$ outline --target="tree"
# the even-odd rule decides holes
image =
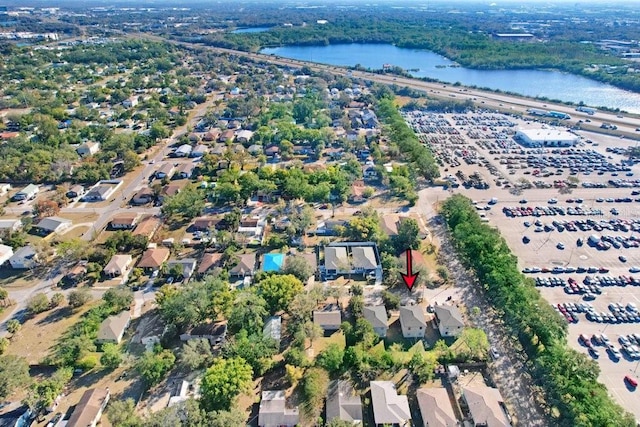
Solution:
[[[12,394],[17,388],[24,388],[30,383],[29,365],[26,359],[22,357],[11,355],[0,356],[0,400],[4,400]]]
[[[323,329],[319,325],[312,321],[306,321],[302,326],[299,331],[300,337],[304,338],[309,339],[309,347],[313,346],[313,340],[317,339],[323,335]]]
[[[9,304],[9,294],[7,290],[1,287],[0,288],[0,306],[5,307]]]
[[[60,208],[58,204],[54,201],[46,199],[42,199],[35,202],[33,206],[33,213],[39,218],[54,216],[60,212]]]
[[[416,351],[413,355],[411,360],[409,366],[414,375],[420,384],[422,384],[434,378],[434,371],[438,363],[436,356],[433,352]]]
[[[147,351],[138,361],[135,368],[144,380],[147,387],[150,387],[160,382],[166,374],[173,366],[175,362],[175,355],[169,350],[162,350],[158,352]]]
[[[88,250],[89,246],[89,242],[83,240],[78,238],[75,238],[67,240],[58,243],[56,247],[56,253],[60,258],[66,262],[75,262],[86,257]]]
[[[246,427],[246,418],[243,411],[234,410],[230,411],[206,411],[193,399],[190,399],[154,413],[148,418],[144,420],[143,427],[164,427],[168,426],[177,427]]]
[[[64,295],[60,292],[56,292],[52,297],[50,303],[50,304],[52,308],[60,306],[64,301],[65,299]]]
[[[75,309],[81,307],[90,301],[91,301],[92,297],[88,289],[84,288],[80,288],[80,289],[72,291],[67,295],[68,302],[71,307]]]
[[[399,253],[408,249],[418,249],[420,246],[420,240],[419,235],[420,231],[418,223],[414,218],[405,218],[400,223],[398,227],[398,234],[393,237],[393,243],[397,253]]]
[[[267,303],[270,313],[274,314],[282,310],[286,310],[295,296],[303,291],[304,287],[301,281],[293,275],[288,274],[286,275],[275,275],[269,276],[259,282],[256,288],[259,295],[262,296]]]
[[[323,368],[332,374],[337,374],[341,372],[343,366],[344,350],[342,347],[335,343],[332,343],[321,352],[318,356],[316,362],[319,366]]]
[[[10,319],[7,323],[7,331],[13,335],[15,335],[20,329],[22,325],[18,319]]]
[[[186,342],[183,346],[180,356],[180,363],[186,368],[191,371],[199,369],[207,365],[212,357],[211,346],[208,340],[204,339],[193,339]]]
[[[309,369],[306,371],[302,381],[302,412],[309,423],[313,424],[320,415],[324,404],[324,400],[327,394],[328,388],[328,374],[324,369],[315,367]]]
[[[393,310],[397,309],[400,305],[400,297],[394,293],[386,290],[382,293],[383,302],[387,310]]]
[[[298,256],[287,256],[284,264],[283,273],[292,275],[304,282],[308,280],[314,273],[313,267],[309,264],[305,258]]]
[[[181,219],[188,220],[200,215],[205,205],[204,197],[203,196],[194,185],[188,185],[174,196],[167,197],[165,198],[161,209],[162,213],[172,220],[177,220]]]
[[[36,382],[32,383],[27,396],[24,401],[34,413],[38,413],[52,404],[57,397],[62,391],[64,387],[72,377],[73,373],[73,368],[61,368],[56,371],[49,379],[42,379]]]
[[[9,340],[5,337],[0,337],[0,355],[3,355],[6,351],[8,348],[9,344]]]
[[[287,381],[291,384],[292,387],[295,387],[302,378],[304,373],[304,369],[300,367],[294,365],[286,364],[285,369]]]
[[[256,375],[262,375],[271,368],[273,362],[272,357],[278,350],[274,340],[265,336],[260,332],[256,334],[249,335],[246,330],[242,330],[237,334],[228,340],[224,346],[222,352],[224,357],[229,358],[237,357],[241,358],[252,367],[253,371]]]
[[[50,308],[50,303],[48,297],[43,293],[38,293],[29,299],[27,303],[27,310],[31,316],[32,315],[38,314],[43,312]]]
[[[135,403],[133,399],[129,398],[124,400],[120,399],[119,400],[113,399],[110,400],[106,413],[108,419],[112,426],[117,427],[137,427],[142,425],[142,421],[138,417],[135,412]]]
[[[458,344],[454,350],[459,349],[460,353],[470,359],[481,360],[486,358],[489,347],[489,343],[485,332],[480,329],[472,328],[464,328],[462,332],[455,343]]]
[[[105,367],[109,369],[114,369],[118,367],[122,362],[123,357],[119,346],[113,343],[106,343],[102,345],[102,354],[100,358],[100,363]]]
[[[251,368],[244,359],[238,357],[227,359],[216,359],[213,364],[206,372],[202,381],[201,389],[202,393],[201,403],[204,409],[208,411],[217,410],[226,410],[230,409],[232,404],[239,393],[245,393],[250,391],[253,372]]]
[[[111,288],[104,293],[102,298],[105,304],[110,307],[113,312],[118,313],[124,310],[129,308],[133,302],[133,292],[128,288]]]
[[[449,279],[449,273],[448,269],[444,266],[440,265],[442,266],[438,266],[436,269],[437,274],[439,277],[443,282],[447,282]]]
[[[262,329],[264,324],[264,319],[268,316],[267,305],[266,301],[260,296],[249,290],[246,290],[238,293],[228,319],[228,327],[230,332],[235,334],[242,329],[246,330],[250,334],[257,334],[262,333]]]

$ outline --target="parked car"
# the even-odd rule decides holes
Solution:
[[[490,357],[494,360],[498,359],[500,357],[500,353],[498,351],[495,347],[491,347],[489,351],[489,353]]]
[[[637,379],[629,375],[628,375],[624,377],[625,382],[630,386],[635,389],[637,387],[638,383]]]

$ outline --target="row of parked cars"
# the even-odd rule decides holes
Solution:
[[[585,215],[595,216],[597,215],[602,216],[604,213],[602,209],[577,206],[565,208],[560,206],[505,206],[503,209],[503,213],[508,217],[525,217],[532,216],[536,217],[549,216],[563,216],[568,215],[572,216]],[[525,201],[524,198],[521,202]]]
[[[522,272],[527,274],[548,273],[556,274],[571,273],[590,273],[592,274],[597,273],[604,274],[609,272],[609,269],[602,267],[585,267],[581,266],[577,267],[565,266],[567,267],[556,266],[552,268],[544,267],[527,267],[522,270]]]

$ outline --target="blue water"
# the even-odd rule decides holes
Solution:
[[[557,71],[517,70],[476,70],[459,67],[452,61],[442,56],[427,50],[406,49],[386,44],[341,44],[324,46],[294,46],[262,49],[262,53],[276,55],[289,58],[333,65],[350,66],[360,65],[367,68],[380,69],[386,64],[398,66],[408,71],[415,77],[428,77],[451,83],[459,82],[464,85],[491,88],[520,94],[532,97],[543,97],[577,103],[581,101],[590,106],[616,108],[633,113],[640,113],[640,94],[627,91],[583,77]]]
[[[257,33],[269,31],[270,27],[251,27],[249,28],[239,28],[235,30],[231,32],[235,34],[248,33]]]

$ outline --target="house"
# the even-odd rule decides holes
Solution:
[[[256,156],[262,153],[263,151],[263,147],[260,145],[256,144],[252,144],[247,148],[247,152],[252,155],[255,156]]]
[[[317,235],[330,236],[334,236],[338,235],[338,231],[342,228],[346,227],[348,224],[348,222],[343,220],[325,220],[317,222],[315,234]]]
[[[186,157],[190,156],[191,153],[193,148],[191,145],[187,144],[182,144],[175,150],[173,154],[177,157]]]
[[[263,258],[262,270],[266,272],[280,272],[283,267],[285,258],[285,254],[279,253],[266,253]]]
[[[282,325],[281,316],[270,316],[265,322],[263,328],[263,337],[273,339],[277,344],[277,348],[281,347],[280,346],[281,339]]]
[[[5,141],[18,137],[21,134],[18,132],[14,132],[16,131],[10,132],[0,132],[0,140]]]
[[[29,184],[13,196],[12,200],[16,201],[31,200],[35,198],[39,191],[39,186],[34,184]]]
[[[155,173],[155,177],[159,179],[162,179],[166,177],[168,178],[172,176],[175,171],[175,166],[171,163],[165,163],[160,166],[160,167]]]
[[[181,179],[190,179],[192,175],[195,168],[195,165],[192,163],[181,163],[177,168],[175,172],[174,178]]]
[[[205,216],[196,218],[190,228],[191,231],[208,231],[214,228],[221,220],[221,218],[212,216]]]
[[[2,244],[0,244],[0,266],[1,266],[6,262],[14,255],[12,247]]]
[[[189,155],[189,157],[192,157],[197,158],[202,157],[209,152],[209,150],[207,146],[202,144],[200,144],[193,148],[193,149]]]
[[[109,224],[112,229],[125,229],[130,230],[134,228],[138,220],[139,216],[136,212],[126,212],[124,213],[120,213],[113,216]]]
[[[166,197],[170,197],[174,196],[180,192],[183,186],[183,185],[176,183],[172,183],[164,186],[158,196],[159,202],[163,202]]]
[[[123,284],[126,279],[127,275],[128,277],[133,260],[131,255],[117,254],[113,255],[111,259],[105,267],[104,266],[103,272],[106,276],[112,278],[119,277],[123,277]]]
[[[482,385],[484,386],[472,386],[462,387],[462,396],[468,407],[474,424],[473,425],[477,427],[512,427],[504,408],[504,401],[498,389]]]
[[[106,407],[110,397],[110,393],[108,388],[94,388],[85,391],[79,402],[74,409],[69,419],[66,424],[66,427],[95,427],[99,422],[103,412]]]
[[[28,269],[32,268],[36,266],[38,262],[38,257],[33,247],[29,246],[26,246],[19,249],[13,254],[9,260],[11,267],[15,269]]]
[[[264,221],[257,219],[242,219],[237,231],[237,235],[236,238],[240,241],[245,243],[249,245],[261,245],[263,242]]]
[[[386,235],[390,237],[399,235],[398,234],[399,217],[396,215],[390,214],[386,214],[381,216],[381,229]]]
[[[202,138],[204,141],[211,142],[215,141],[219,138],[220,134],[220,130],[218,129],[212,129],[205,133]]]
[[[325,306],[322,310],[313,310],[313,322],[322,328],[324,332],[330,332],[334,331],[339,330],[342,322],[341,313],[340,309],[335,305],[331,304]]]
[[[167,264],[170,269],[175,266],[182,265],[182,271],[183,279],[189,279],[192,275],[196,268],[197,261],[193,258],[183,258],[185,259],[174,260],[170,260]]]
[[[83,143],[76,149],[76,151],[80,157],[85,157],[97,154],[100,150],[100,144],[97,142],[89,142],[91,141]]]
[[[376,426],[385,425],[391,425],[406,426],[410,425],[411,415],[409,408],[407,396],[402,395],[398,395],[394,383],[390,381],[370,381],[371,395],[371,402],[374,414],[374,421]]]
[[[101,324],[97,334],[96,343],[113,343],[118,344],[120,343],[129,324],[131,319],[131,314],[129,310],[125,310],[118,314],[107,317]]]
[[[85,190],[83,186],[81,185],[76,185],[72,187],[65,194],[67,198],[72,199],[83,196],[85,194]]]
[[[351,193],[348,200],[352,203],[363,203],[366,199],[364,196],[366,187],[363,180],[355,180],[352,184],[351,189]]]
[[[42,235],[48,235],[52,233],[58,234],[63,232],[72,226],[72,221],[62,218],[54,216],[50,217],[46,217],[39,221],[36,227]]]
[[[457,420],[446,389],[443,387],[432,387],[430,388],[422,388],[417,391],[417,399],[423,421],[423,427],[457,427],[460,425]]]
[[[328,390],[328,395],[326,403],[326,421],[329,422],[335,418],[360,426],[363,422],[363,416],[362,403],[359,395],[354,390],[350,381],[340,380],[335,380],[330,383]]]
[[[388,318],[386,310],[383,304],[378,306],[365,306],[363,309],[363,315],[366,320],[371,324],[375,332],[378,336],[382,338],[386,337],[387,332],[388,328]]]
[[[211,345],[223,344],[226,339],[227,327],[226,322],[213,322],[211,323],[203,323],[190,329],[186,332],[180,335],[181,341],[188,341],[192,339],[205,339],[209,341]]]
[[[66,273],[61,280],[65,284],[69,286],[75,285],[81,282],[85,278],[87,270],[86,267],[86,263],[81,263],[77,264]]]
[[[241,254],[237,257],[239,257],[238,263],[229,271],[229,275],[233,277],[233,276],[238,277],[253,276],[255,272],[256,266],[256,257],[254,253],[250,253],[248,254]]]
[[[17,231],[21,229],[23,225],[21,220],[19,219],[0,219],[0,233],[11,233]]]
[[[115,191],[116,187],[105,183],[106,184],[99,184],[90,189],[82,198],[82,201],[89,202],[100,201],[104,201],[108,199]]]
[[[300,418],[298,408],[286,408],[286,400],[285,391],[281,390],[275,391],[263,391],[258,414],[258,427],[294,427],[299,424]]]
[[[128,98],[123,101],[122,102],[123,107],[128,108],[132,108],[138,105],[138,98],[137,96],[133,96]]]
[[[368,165],[363,168],[363,176],[365,180],[376,180],[378,177],[378,173],[374,165]]]
[[[165,247],[156,247],[154,248],[150,248],[144,251],[139,262],[138,261],[137,267],[147,270],[159,270],[163,263],[167,261],[170,255],[170,250]]]
[[[376,271],[378,264],[376,253],[373,246],[351,246],[352,264],[356,274],[367,274]]]
[[[241,143],[246,143],[251,140],[251,139],[253,135],[255,133],[249,130],[240,130],[236,132],[236,141],[240,142]]]
[[[135,236],[145,236],[149,240],[153,237],[155,233],[159,228],[162,222],[158,217],[152,216],[147,216],[138,222],[138,224],[132,233]]]
[[[458,336],[462,331],[465,325],[464,320],[461,313],[457,307],[448,305],[436,305],[434,308],[435,320],[441,335],[447,337]]]
[[[280,149],[279,147],[274,145],[269,147],[264,150],[265,155],[270,158],[274,158],[279,156]]]
[[[135,194],[131,200],[131,203],[135,205],[142,205],[150,203],[154,201],[155,197],[154,191],[148,187],[144,187]]]
[[[421,306],[415,305],[411,305],[407,306],[400,306],[399,310],[402,333],[404,338],[423,338],[425,334],[427,325]]]
[[[223,254],[219,253],[204,253],[201,260],[197,271],[198,275],[205,275],[211,272],[216,268],[222,267],[222,262]]]
[[[229,129],[224,131],[219,135],[218,141],[226,143],[227,142],[231,142],[235,139],[235,134],[234,130]]]

